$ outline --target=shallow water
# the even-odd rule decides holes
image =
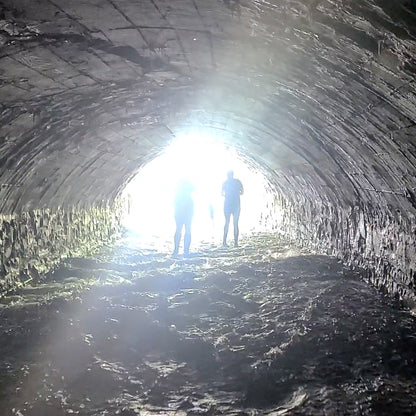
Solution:
[[[51,283],[24,289],[3,299],[1,304],[0,343],[0,415],[98,415],[146,416],[157,415],[414,415],[416,411],[416,324],[413,317],[363,281],[358,271],[349,271],[333,258],[311,255],[292,248],[268,235],[259,235],[242,242],[241,247],[224,249],[206,245],[188,259],[171,257],[154,249],[139,249],[128,239],[92,259],[70,259],[53,274]]]

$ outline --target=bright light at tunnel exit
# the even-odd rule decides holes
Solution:
[[[194,216],[192,224],[192,239],[191,250],[203,241],[215,243],[222,242],[222,234],[224,225],[222,185],[229,170],[234,170],[234,177],[242,181],[245,193],[241,197],[241,212],[239,224],[241,236],[265,229],[265,216],[272,197],[267,191],[267,182],[263,175],[252,168],[239,157],[234,149],[227,148],[222,144],[209,137],[198,135],[184,136],[176,140],[159,156],[142,168],[136,176],[126,187],[124,192],[129,201],[129,213],[124,219],[123,225],[132,233],[146,242],[173,243],[173,235],[175,230],[174,211],[174,193],[179,180],[188,179],[194,184],[195,190],[193,194],[194,206]],[[228,236],[231,242],[233,233],[231,222]],[[210,205],[213,209],[213,218],[211,218]],[[183,249],[183,237],[180,248]]]

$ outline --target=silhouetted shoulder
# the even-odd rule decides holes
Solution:
[[[192,182],[191,182],[187,180],[182,180],[178,185],[176,189],[176,193],[177,195],[186,196],[190,196],[194,190],[195,188]]]

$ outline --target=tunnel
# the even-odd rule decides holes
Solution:
[[[338,270],[358,276],[358,289],[369,298],[380,295],[383,302],[394,302],[382,325],[407,322],[397,342],[401,347],[383,344],[383,354],[398,348],[407,357],[398,360],[406,369],[406,381],[412,380],[413,321],[416,279],[416,139],[416,97],[415,93],[416,49],[416,1],[403,0],[119,0],[0,0],[0,292],[3,296],[3,322],[17,322],[33,312],[11,311],[10,296],[51,280],[64,269],[63,261],[98,267],[88,256],[100,249],[116,246],[121,254],[129,252],[118,245],[129,203],[125,190],[175,142],[186,136],[197,149],[206,138],[233,152],[246,167],[264,180],[264,198],[253,198],[263,205],[257,219],[268,234],[251,233],[259,253],[282,253],[286,244],[296,252],[313,254],[326,270]],[[308,395],[294,386],[290,368],[284,376],[293,389],[272,388],[275,364],[259,365],[246,393],[250,406],[276,406],[264,414],[383,414],[414,414],[413,401],[391,413],[392,397],[388,406],[356,407],[352,410],[299,410]],[[109,414],[189,414],[263,414],[255,410],[221,410],[200,402],[198,407],[189,399],[173,410],[166,407],[140,409],[140,402],[112,410]],[[19,407],[10,399],[10,415],[68,415],[68,404],[62,399],[61,407]],[[10,398],[7,362],[2,367],[0,401]],[[77,414],[107,414],[104,410],[88,413],[85,398],[77,398]],[[207,250],[209,262],[217,255],[228,261],[226,252]],[[178,273],[185,280],[193,273],[186,262]],[[248,267],[255,274],[253,263],[234,265],[243,275]],[[375,382],[385,396],[396,390]],[[41,313],[49,316],[55,309],[53,302]],[[268,351],[276,360],[283,348]],[[219,167],[214,155],[210,165],[213,171]],[[224,271],[218,269],[211,277],[216,281]],[[19,331],[5,325],[2,334]],[[357,312],[357,321],[364,320],[366,312]],[[162,269],[168,260],[157,258]],[[165,375],[175,371],[172,362]],[[115,374],[122,374],[122,369],[113,367]]]

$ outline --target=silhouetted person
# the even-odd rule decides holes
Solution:
[[[174,204],[174,213],[176,225],[176,229],[174,237],[174,255],[178,254],[180,243],[182,230],[183,226],[185,228],[184,243],[184,254],[189,256],[189,249],[191,241],[191,228],[194,211],[194,205],[192,197],[192,193],[194,190],[193,184],[187,180],[182,180],[179,184],[176,190]]]
[[[214,218],[214,207],[212,203],[209,204],[209,210],[210,218],[213,222]]]
[[[227,238],[231,215],[233,216],[234,238],[234,245],[238,246],[239,229],[238,225],[240,213],[240,195],[242,195],[244,191],[243,186],[240,180],[234,178],[234,174],[232,170],[227,173],[227,179],[224,183],[222,187],[222,195],[225,197],[224,202],[224,211],[225,221],[223,237],[223,245],[226,246]]]

